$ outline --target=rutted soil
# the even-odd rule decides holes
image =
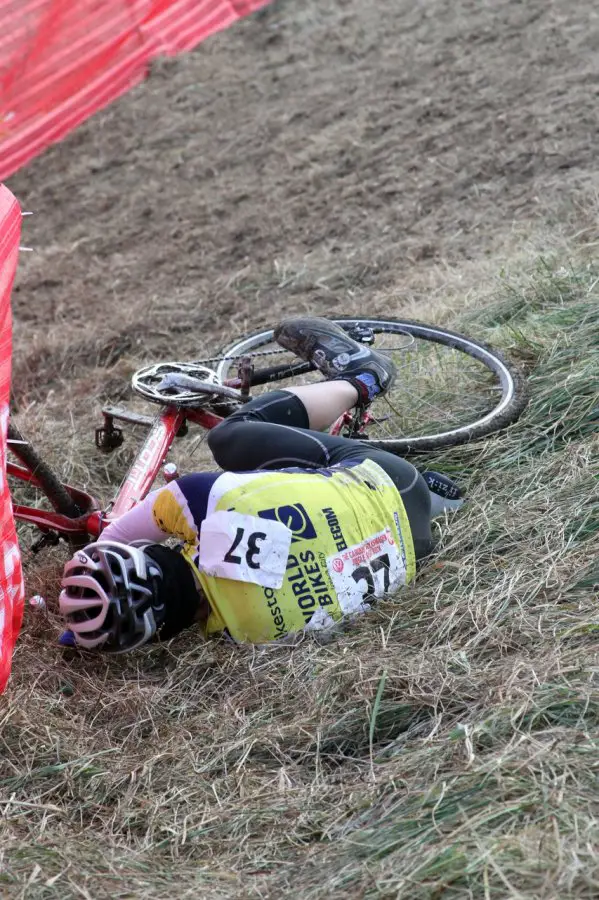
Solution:
[[[565,215],[575,215],[578,191],[594,184],[598,92],[598,14],[590,2],[439,0],[415,5],[407,0],[304,2],[282,0],[175,60],[158,61],[146,82],[101,113],[10,180],[9,185],[33,216],[24,220],[23,243],[36,251],[23,254],[15,296],[15,401],[21,409],[46,410],[72,434],[104,398],[123,392],[129,373],[143,361],[163,357],[197,357],[228,337],[302,309],[316,312],[397,311],[408,298],[424,319],[430,312],[429,292],[439,273],[492,257],[518,226],[554,226]],[[46,431],[41,414],[34,426]]]

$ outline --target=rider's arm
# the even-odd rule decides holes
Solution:
[[[219,477],[219,473],[193,473],[182,477],[151,493],[135,507],[107,527],[102,534],[101,539],[118,541],[126,543],[136,540],[145,540],[153,542],[161,542],[172,536],[192,546],[197,541],[201,524],[206,515],[209,494],[212,487]]]
[[[154,491],[132,509],[108,525],[101,533],[100,540],[109,540],[124,543],[130,543],[136,540],[145,540],[155,543],[163,542],[170,536],[168,532],[159,527],[153,515],[153,506],[159,491]]]

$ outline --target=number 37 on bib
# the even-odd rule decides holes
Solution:
[[[280,588],[283,583],[292,534],[286,526],[281,523],[229,510],[215,512],[204,520],[201,527],[198,563],[201,569],[208,575],[257,584],[265,587]]]

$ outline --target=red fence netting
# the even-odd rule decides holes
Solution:
[[[159,55],[172,55],[190,49],[205,38],[266,4],[270,0],[76,0],[0,0],[0,182],[51,144],[59,140],[80,123],[144,78],[150,60]],[[23,615],[23,585],[20,558],[6,476],[6,433],[10,384],[11,348],[11,318],[10,293],[17,263],[21,217],[19,205],[9,190],[0,184],[0,692],[4,689],[10,673],[12,653]]]
[[[0,0],[0,180],[4,179],[51,144],[59,140],[81,122],[144,78],[149,60],[159,55],[173,55],[192,48],[205,38],[266,4],[269,0],[76,0]]]
[[[21,213],[19,205],[14,197],[6,187],[0,185],[0,692],[4,689],[10,673],[12,652],[20,627],[23,611],[23,584],[19,549],[16,536],[6,473],[6,435],[10,386],[11,354],[11,317],[10,294],[17,264],[21,222]]]

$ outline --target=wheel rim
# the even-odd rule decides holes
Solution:
[[[389,352],[398,368],[398,377],[388,396],[372,404],[372,413],[378,421],[368,426],[368,437],[376,444],[399,444],[416,450],[433,442],[438,445],[459,443],[476,434],[488,433],[505,418],[516,396],[516,382],[510,368],[496,352],[463,335],[454,334],[443,329],[418,323],[360,318],[345,318],[334,320],[345,326],[361,323],[374,329],[376,334],[375,349]],[[272,330],[265,330],[227,347],[226,356],[252,355],[257,352],[256,369],[293,358],[292,354],[285,355],[272,343]],[[271,384],[263,390],[323,379],[318,372],[306,377]],[[231,359],[222,359],[216,369],[218,377],[224,380],[230,376],[235,364]],[[406,334],[412,342],[411,347],[405,344]],[[404,340],[404,344],[398,345],[398,337]]]

